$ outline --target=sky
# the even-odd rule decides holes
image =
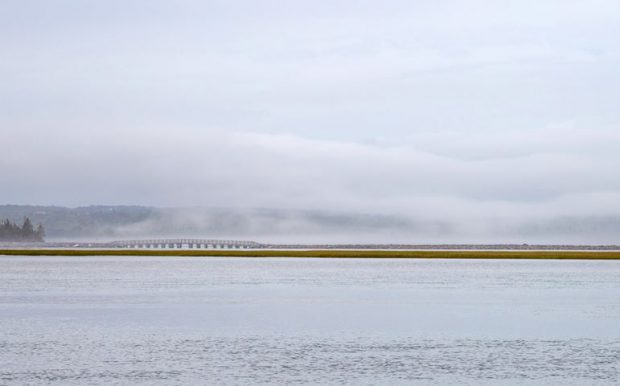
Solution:
[[[85,1],[3,0],[0,6],[0,203],[59,205],[121,204],[317,210],[406,216],[420,221],[458,223],[466,232],[452,240],[493,240],[498,225],[553,226],[565,218],[616,224],[598,236],[591,226],[580,240],[614,242],[620,233],[620,97],[620,2],[614,0],[464,1],[191,1],[129,0]]]

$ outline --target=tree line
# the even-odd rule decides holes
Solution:
[[[4,220],[0,225],[0,241],[31,242],[44,242],[45,232],[43,224],[37,224],[36,229],[28,217],[25,217],[21,226],[7,219]]]

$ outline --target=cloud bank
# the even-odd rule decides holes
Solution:
[[[481,1],[389,2],[296,2],[287,6],[274,2],[212,2],[116,1],[94,4],[68,0],[53,4],[41,1],[8,1],[0,5],[0,47],[4,54],[0,65],[1,203],[66,205],[131,204],[176,207],[274,208],[394,216],[426,225],[393,237],[406,238],[413,234],[442,241],[549,240],[584,242],[617,242],[616,219],[620,214],[620,135],[617,91],[620,84],[620,53],[614,37],[620,34],[620,6],[616,1],[574,2],[546,0],[534,3]]]

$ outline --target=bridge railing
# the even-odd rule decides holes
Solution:
[[[197,249],[250,248],[261,248],[262,245],[253,241],[229,240],[201,239],[150,239],[148,240],[120,240],[107,243],[107,246],[117,248],[138,248],[177,249],[182,248]]]

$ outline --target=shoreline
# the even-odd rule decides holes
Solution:
[[[0,256],[129,256],[178,257],[252,257],[259,258],[268,257],[291,258],[365,258],[434,259],[509,259],[532,260],[620,260],[620,251],[551,251],[511,250],[507,251],[487,250],[349,250],[225,250],[203,250],[181,249],[174,250],[134,249],[0,249]]]

